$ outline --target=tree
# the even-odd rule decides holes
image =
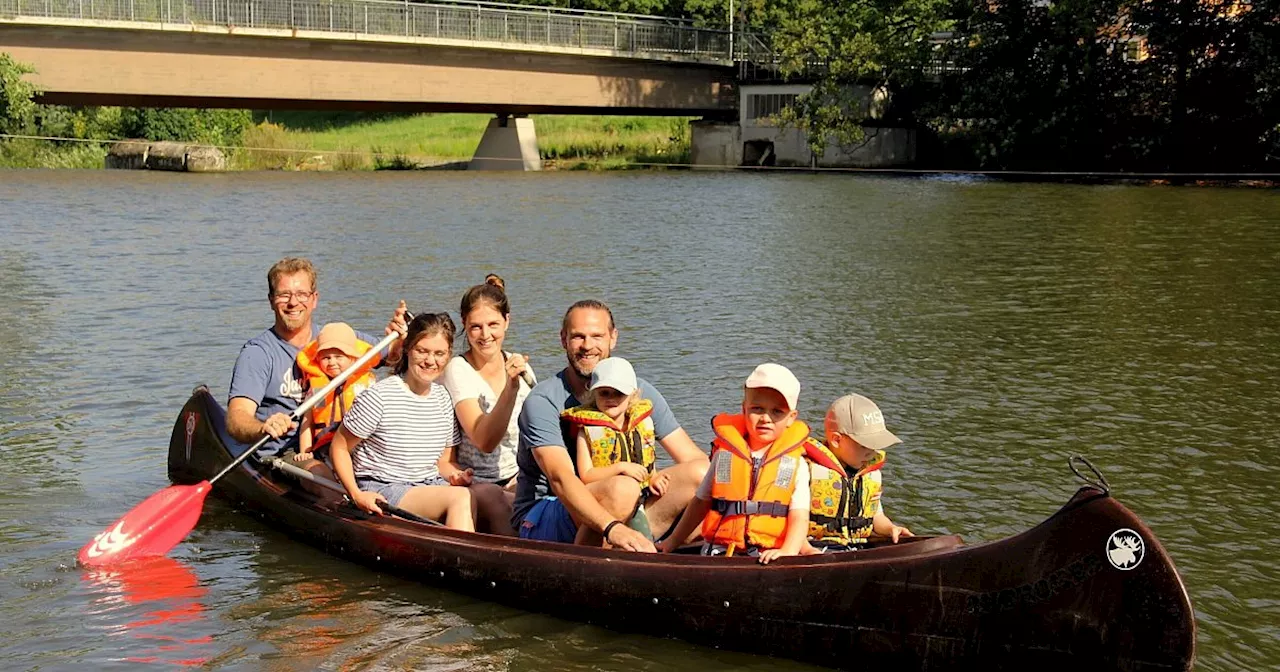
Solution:
[[[857,89],[860,84],[891,98],[919,84],[926,67],[934,57],[933,35],[948,26],[945,0],[786,0],[782,3],[752,4],[753,25],[773,26],[771,40],[778,57],[780,73],[786,77],[815,80],[813,89],[782,114],[782,121],[807,131],[812,151],[821,154],[829,138],[844,146],[860,141],[869,106]]]
[[[253,124],[252,115],[249,110],[176,108],[127,108],[121,113],[120,130],[124,137],[202,143],[218,146],[234,146],[240,142],[246,129]]]
[[[1037,0],[965,0],[955,9],[957,38],[948,45],[947,58],[957,67],[944,80],[931,115],[936,128],[945,133],[964,137],[976,167],[991,169],[1046,170],[1087,170],[1111,163],[1130,163],[1149,152],[1140,142],[1150,137],[1151,115],[1134,114],[1137,91],[1133,67],[1124,59],[1133,35],[1120,0],[1064,0],[1048,3]]]
[[[24,79],[24,75],[35,73],[31,67],[13,60],[7,53],[0,53],[0,133],[15,134],[23,134],[32,130],[36,106],[33,99],[38,91],[37,87]]]
[[[1225,172],[1258,170],[1275,163],[1280,120],[1280,26],[1276,21],[1278,0],[1239,2],[1232,0],[1054,0],[960,0],[955,11],[958,39],[950,51],[961,71],[945,79],[932,116],[936,129],[964,141],[975,166],[994,169]]]
[[[1148,84],[1144,103],[1160,115],[1166,130],[1156,159],[1169,169],[1200,172],[1261,170],[1280,161],[1275,154],[1280,110],[1280,3],[1273,0],[1237,1],[1233,0],[1169,0],[1159,3],[1134,3],[1134,28],[1145,37],[1147,56],[1139,65]]]

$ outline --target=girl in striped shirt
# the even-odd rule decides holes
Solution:
[[[402,351],[405,355],[395,364],[395,375],[382,380],[355,399],[330,447],[335,471],[352,501],[365,512],[383,514],[378,503],[388,503],[420,516],[442,521],[451,528],[474,532],[478,498],[503,496],[499,487],[489,484],[471,484],[471,474],[442,464],[441,456],[454,451],[462,441],[450,397],[444,386],[436,382],[450,358],[455,326],[446,313],[419,315],[409,324]],[[440,473],[443,465],[449,473]]]

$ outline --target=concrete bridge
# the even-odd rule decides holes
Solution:
[[[0,50],[34,66],[44,102],[61,104],[490,112],[503,114],[578,113],[727,116],[736,109],[730,39],[726,31],[697,28],[686,22],[630,15],[482,3],[369,0],[0,0]]]
[[[531,114],[615,114],[703,116],[692,132],[694,162],[727,165],[756,162],[759,152],[786,163],[821,165],[798,130],[776,128],[768,117],[805,90],[807,86],[740,86],[737,65],[771,65],[773,57],[754,35],[697,27],[686,21],[646,16],[455,0],[0,0],[0,51],[35,67],[42,102],[55,104],[434,112],[451,111],[495,113],[471,167],[540,169]],[[876,133],[876,144],[859,157],[844,157],[839,147],[830,149],[827,160],[863,164],[897,163],[914,154],[914,141],[902,133]]]

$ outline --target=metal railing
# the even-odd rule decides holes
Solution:
[[[0,19],[65,19],[291,30],[409,38],[432,38],[542,47],[608,50],[627,57],[729,63],[749,57],[744,47],[759,44],[737,33],[732,55],[730,35],[726,30],[696,27],[689,21],[623,14],[481,2],[450,1],[425,3],[387,0],[0,0]]]

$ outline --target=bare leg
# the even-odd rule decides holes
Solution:
[[[662,496],[652,496],[645,502],[645,509],[654,538],[660,538],[676,521],[678,517],[693,498],[700,483],[705,475],[708,465],[704,462],[688,462],[671,466],[658,473],[670,473],[670,482],[667,489]],[[683,545],[691,540],[680,540]],[[697,537],[696,532],[691,539]]]
[[[588,489],[602,506],[617,519],[624,521],[632,514],[640,495],[640,484],[630,477],[620,475],[586,485]],[[602,546],[603,542],[600,532],[589,528],[578,521],[574,521],[579,523],[578,532],[574,543],[580,545]]]
[[[418,486],[409,490],[399,502],[399,507],[411,513],[435,520],[443,520],[446,526],[454,529],[475,532],[474,524],[476,505],[468,488],[452,486]]]
[[[476,504],[478,515],[476,521],[477,528],[494,534],[514,537],[515,533],[510,524],[513,496],[509,497],[500,487],[494,484],[472,484],[469,488],[473,500]]]
[[[323,461],[312,458],[299,462],[289,461],[289,463],[304,469],[317,477],[333,481],[337,480],[335,474],[327,464]],[[338,496],[326,487],[305,479],[299,479],[300,484],[303,489],[317,495],[326,496]]]

